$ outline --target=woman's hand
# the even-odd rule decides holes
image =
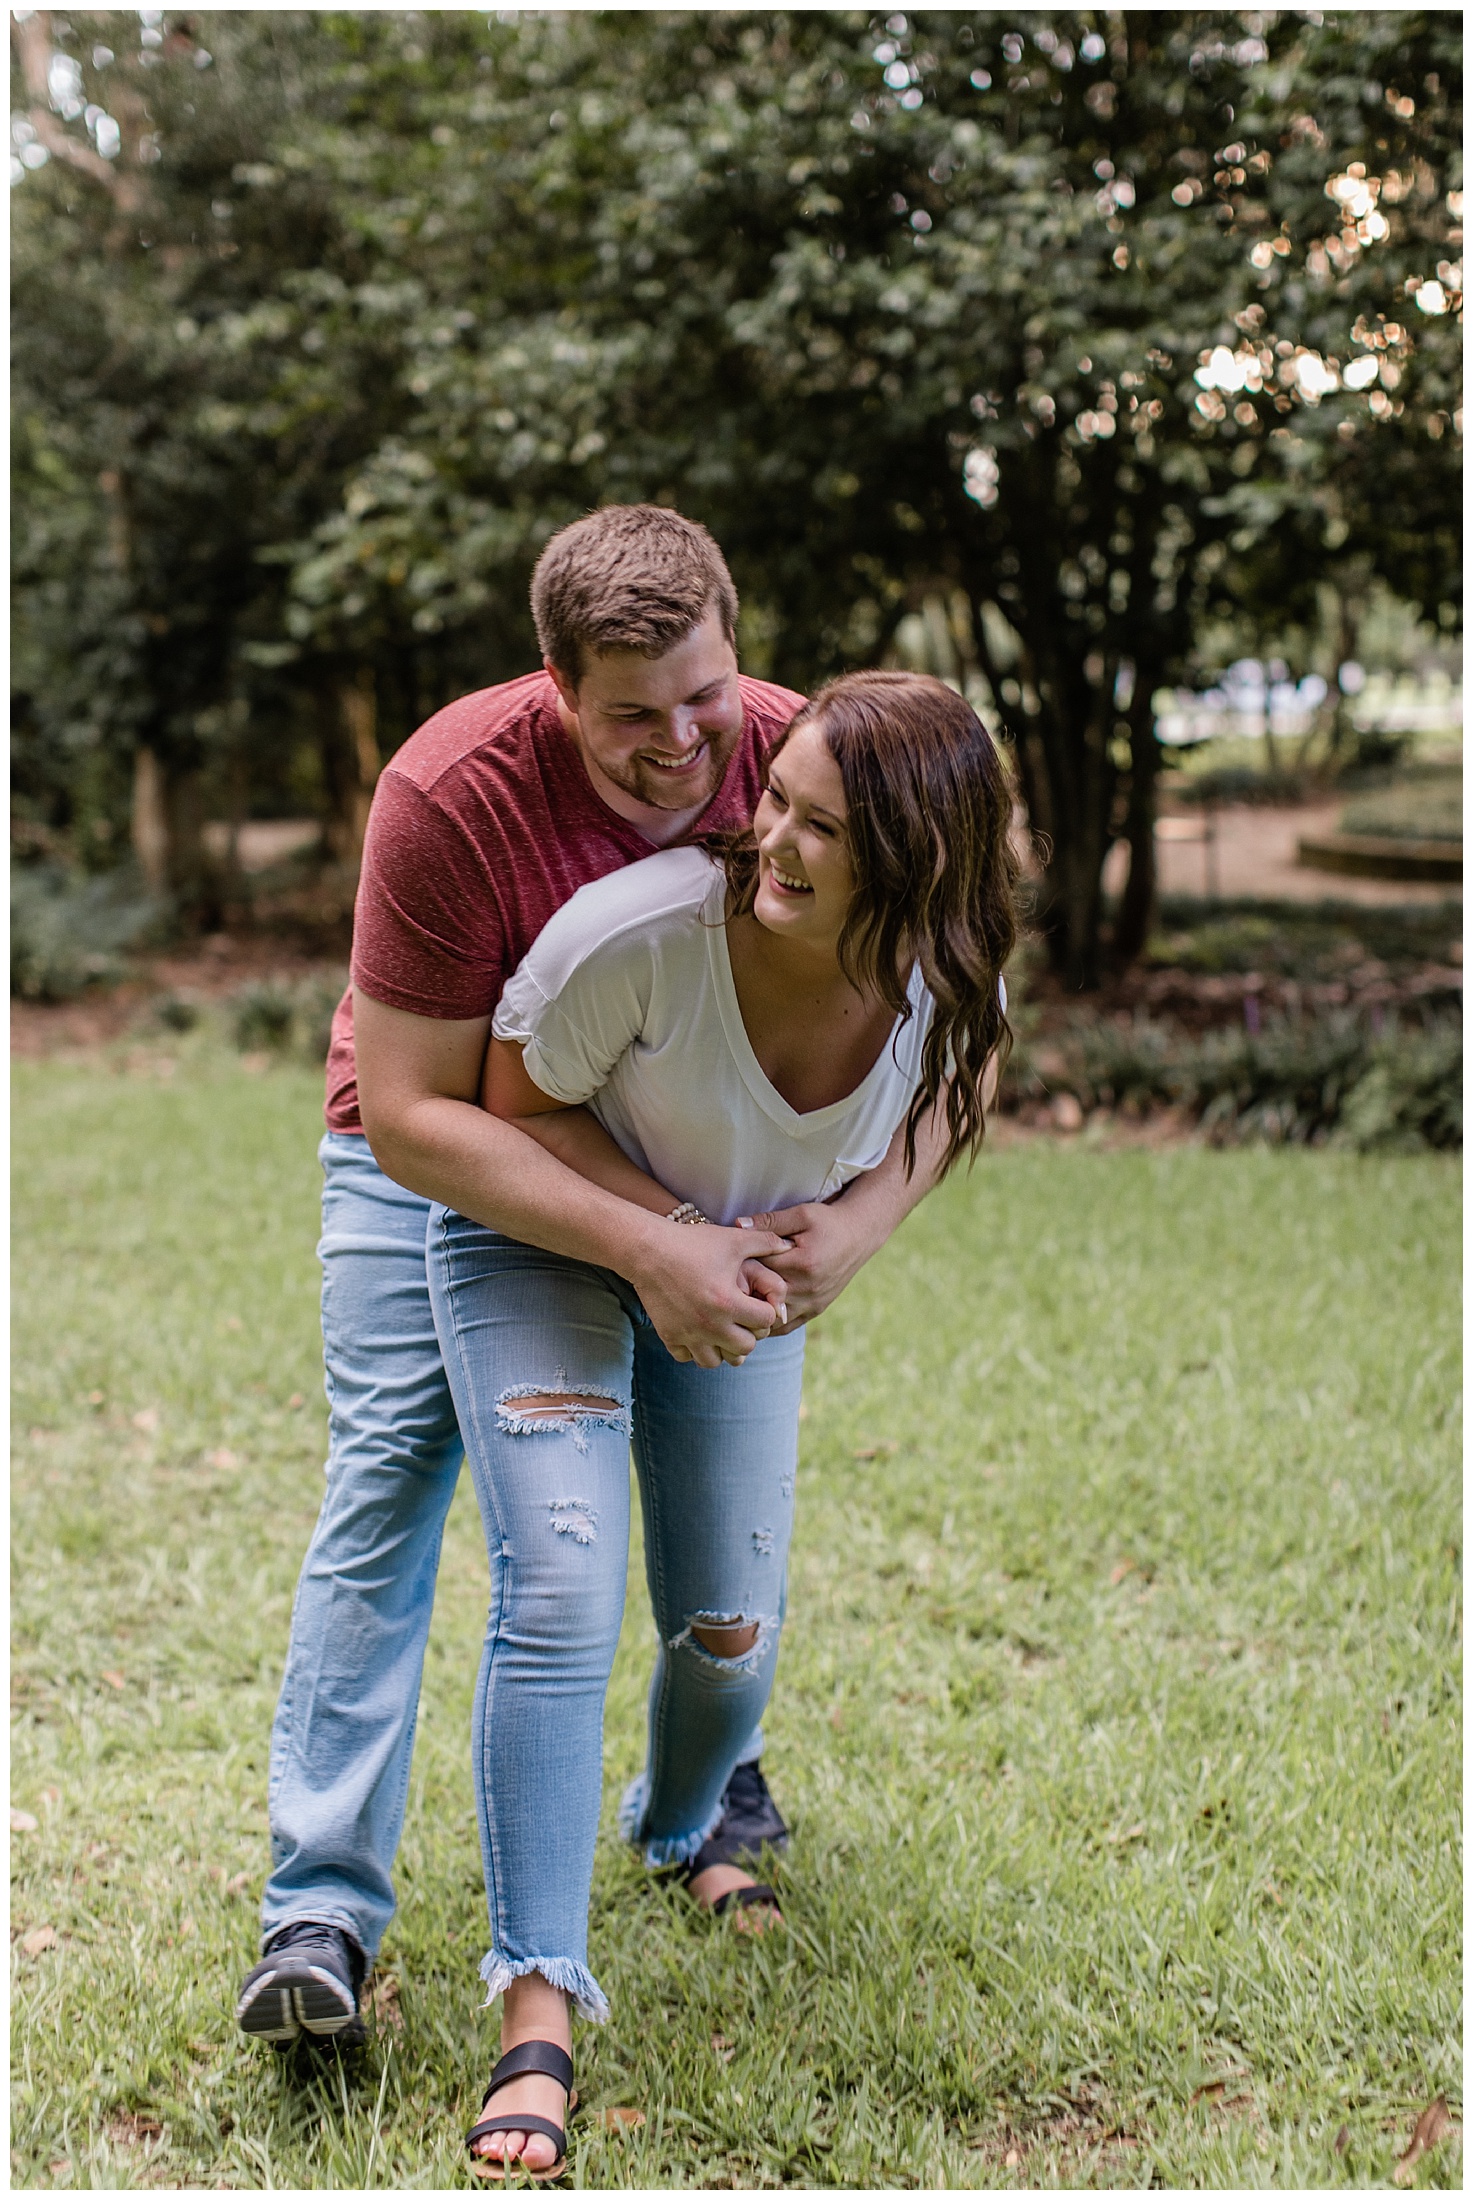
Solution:
[[[784,1250],[790,1241],[775,1232],[712,1225],[682,1226],[662,1220],[641,1230],[621,1271],[634,1286],[658,1335],[676,1360],[712,1369],[724,1363],[737,1366],[777,1324],[777,1307],[787,1298],[782,1279],[764,1265],[765,1259]]]

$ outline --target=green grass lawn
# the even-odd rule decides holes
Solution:
[[[753,1943],[652,1883],[613,1835],[613,1798],[637,1765],[652,1629],[637,1570],[609,1705],[605,1831],[594,1892],[591,1958],[615,2005],[607,2029],[579,2028],[575,2178],[588,2186],[1382,2185],[1435,2094],[1460,2104],[1459,1168],[1448,1159],[1252,1151],[1095,1152],[1014,1144],[932,1199],[813,1333],[789,1619],[766,1764],[796,1833],[784,1880],[789,1929]],[[360,2065],[304,2086],[233,2031],[266,1866],[266,1746],[296,1573],[317,1506],[324,1427],[316,1318],[317,1079],[288,1067],[257,1077],[205,1051],[166,1081],[97,1064],[22,1065],[15,1086],[14,1805],[39,1823],[13,1836],[13,2178],[16,2183],[439,2187],[467,2182],[459,2147],[494,2052],[475,1977],[486,1934],[468,1763],[468,1707],[485,1605],[480,1528],[464,1481],[449,1526],[376,2033]],[[1453,2140],[1422,2161],[1418,2183],[1459,2181]]]

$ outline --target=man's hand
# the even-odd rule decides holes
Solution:
[[[355,1035],[362,1120],[373,1152],[386,1174],[407,1188],[522,1242],[615,1271],[633,1284],[672,1355],[705,1367],[739,1363],[775,1324],[775,1305],[787,1288],[762,1262],[788,1244],[778,1233],[672,1225],[664,1217],[576,1173],[526,1133],[477,1104],[490,1019],[444,1022],[397,1011],[356,991]],[[744,1266],[752,1272],[752,1289],[742,1280]]]
[[[896,1216],[840,1198],[828,1203],[808,1203],[750,1218],[754,1230],[774,1232],[791,1241],[790,1250],[764,1252],[763,1260],[785,1285],[788,1323],[809,1321],[825,1311],[890,1234]]]
[[[622,1269],[635,1287],[658,1335],[676,1360],[709,1368],[739,1362],[780,1323],[778,1310],[787,1298],[787,1287],[765,1262],[787,1248],[789,1241],[778,1233],[756,1229],[740,1230],[711,1225],[688,1227],[660,1222]]]

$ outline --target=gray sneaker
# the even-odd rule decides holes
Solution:
[[[738,1864],[757,1859],[764,1848],[780,1855],[789,1845],[789,1829],[779,1813],[760,1768],[760,1760],[737,1765],[723,1794],[723,1816],[690,1868],[698,1872],[718,1862]]]
[[[328,2045],[341,2049],[361,2045],[365,2036],[357,2000],[367,1966],[363,1952],[346,1932],[314,1920],[282,1926],[269,1940],[262,1958],[244,1979],[235,2016],[242,2031],[284,2049],[298,2043]]]

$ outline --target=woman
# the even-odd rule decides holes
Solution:
[[[908,1168],[932,1108],[945,1135],[941,1172],[982,1145],[986,1072],[1008,1038],[1001,973],[1014,939],[1009,786],[991,741],[969,706],[940,682],[891,672],[839,678],[798,715],[771,753],[752,831],[718,848],[668,849],[581,890],[554,916],[507,987],[494,1022],[482,1098],[590,1179],[676,1224],[737,1227],[752,1213],[835,1196],[903,1134]],[[521,1245],[438,1208],[430,1223],[430,1269],[439,1330],[488,1536],[493,1592],[476,1708],[476,1773],[492,1944],[482,1969],[490,1998],[503,1993],[503,2054],[468,2143],[481,2174],[557,2175],[566,2151],[561,2115],[571,2092],[569,2003],[600,2019],[608,2006],[585,1961],[588,1897],[600,1800],[603,1699],[623,1613],[631,1433],[641,1497],[649,1588],[659,1631],[645,1771],[626,1796],[620,1822],[651,1866],[701,1870],[725,1785],[770,1693],[784,1609],[804,1339],[785,1327],[781,1277],[752,1262],[748,1285],[774,1307],[774,1331],[738,1366],[681,1366],[659,1341],[632,1290],[614,1274]],[[728,1866],[696,1889],[717,1907],[777,1901]],[[551,1313],[559,1336],[581,1338],[577,1364],[545,1365]],[[495,1389],[508,1367],[526,1371],[514,1387]]]

